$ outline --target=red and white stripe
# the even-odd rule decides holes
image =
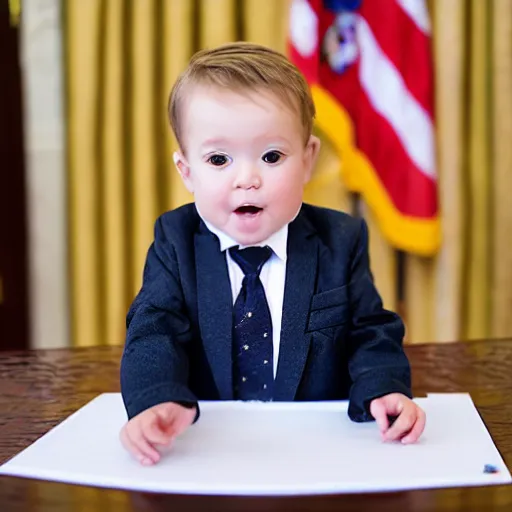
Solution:
[[[358,143],[376,169],[396,207],[404,214],[420,217],[433,217],[437,211],[437,178],[435,156],[435,137],[433,116],[432,71],[428,14],[424,0],[397,0],[393,2],[383,2],[379,0],[363,0],[357,30],[357,37],[360,53],[358,68],[359,83],[367,100],[359,104]],[[369,137],[364,133],[369,130],[374,133]]]
[[[341,75],[336,74],[325,64],[318,61],[319,46],[327,29],[333,23],[335,15],[325,9],[319,0],[296,0],[296,13],[313,18],[295,31],[302,43],[297,45],[291,32],[292,57],[311,83],[317,83],[334,95],[349,114],[353,122],[357,145],[372,164],[395,207],[404,215],[422,218],[431,218],[437,215],[437,177],[435,157],[435,141],[433,111],[433,78],[431,52],[430,22],[425,0],[363,0],[357,12],[358,19],[356,27],[359,59]],[[305,41],[313,42],[318,49],[314,54]],[[315,36],[307,30],[319,29]],[[301,52],[301,47],[309,49],[307,53]]]
[[[372,109],[386,120],[394,131],[405,151],[418,170],[430,177],[435,178],[435,166],[433,148],[434,133],[432,120],[429,114],[410,91],[404,75],[395,66],[381,48],[370,26],[364,18],[360,18],[358,25],[358,41],[360,49],[359,76],[360,83],[368,98]]]

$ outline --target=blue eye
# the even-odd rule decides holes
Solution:
[[[262,158],[265,163],[271,164],[275,164],[279,162],[283,156],[282,152],[276,151],[270,151],[266,153],[265,153]]]
[[[227,156],[219,154],[215,154],[210,157],[209,157],[207,161],[212,165],[217,167],[221,167],[227,164],[229,160]]]

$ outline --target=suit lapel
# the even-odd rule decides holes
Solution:
[[[219,393],[220,399],[225,400],[233,399],[232,379],[232,314],[233,310],[232,295],[225,254],[220,251],[218,240],[201,221],[199,231],[195,236],[195,252],[199,324],[205,352]]]
[[[314,291],[317,269],[318,247],[317,237],[313,236],[315,232],[305,215],[301,212],[297,218],[289,225],[286,275],[278,366],[274,390],[274,399],[280,401],[293,401],[303,373],[309,350],[310,336],[305,334],[310,307],[311,297]]]

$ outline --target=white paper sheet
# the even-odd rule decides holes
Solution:
[[[143,467],[126,453],[119,442],[118,433],[126,418],[120,394],[103,394],[92,401],[1,467],[0,474],[4,474],[88,485],[148,491],[209,494],[279,495],[382,491],[437,487],[493,484],[511,482],[510,474],[504,463],[469,396],[464,394],[431,395],[416,401],[427,413],[427,425],[420,442],[414,445],[381,442],[375,423],[356,424],[347,419],[347,402],[282,403],[201,402],[201,419],[177,440],[172,450],[155,466]],[[500,472],[486,475],[483,471],[485,464],[493,464]]]

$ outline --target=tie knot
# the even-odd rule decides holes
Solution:
[[[240,250],[237,246],[229,249],[230,254],[232,258],[239,266],[245,275],[252,274],[259,274],[265,262],[269,259],[273,252],[271,248],[267,246],[263,247],[250,247]]]

